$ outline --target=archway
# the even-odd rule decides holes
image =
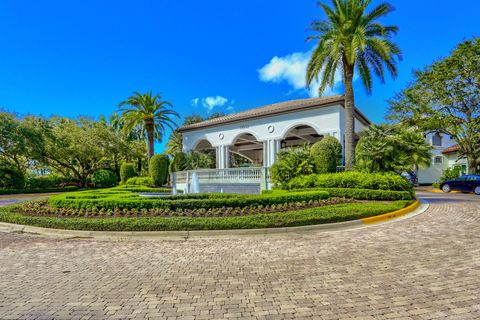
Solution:
[[[302,145],[306,144],[310,145],[322,139],[323,135],[318,134],[318,133],[313,127],[304,124],[300,124],[288,130],[284,136],[282,140],[280,145],[281,149],[296,147],[302,146]]]
[[[229,149],[230,153],[230,157],[229,161],[230,167],[258,166],[263,166],[263,142],[259,141],[253,134],[249,133],[244,133],[236,137]]]

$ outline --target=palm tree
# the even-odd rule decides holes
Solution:
[[[174,110],[171,110],[172,104],[166,101],[162,101],[161,95],[152,95],[152,92],[142,94],[138,92],[134,92],[134,95],[119,104],[124,123],[123,129],[128,132],[132,132],[137,128],[141,128],[142,132],[145,132],[147,139],[147,154],[149,160],[154,154],[154,144],[155,140],[160,142],[167,128],[174,130],[175,123],[172,119],[172,117],[180,117]]]
[[[387,3],[380,4],[367,13],[366,9],[372,0],[332,0],[332,8],[321,2],[319,4],[328,19],[313,22],[311,27],[317,34],[308,38],[308,40],[319,40],[307,66],[306,81],[308,87],[321,76],[319,90],[320,95],[324,92],[326,88],[334,86],[336,72],[340,72],[344,83],[345,105],[345,165],[347,170],[352,169],[355,160],[354,139],[354,98],[353,81],[355,71],[362,81],[366,90],[370,94],[372,90],[372,71],[384,83],[384,69],[386,68],[393,77],[397,76],[396,62],[401,59],[401,52],[398,46],[389,39],[398,32],[398,26],[385,26],[375,21],[393,11],[393,7]]]

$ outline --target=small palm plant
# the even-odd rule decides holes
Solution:
[[[122,113],[123,129],[128,132],[133,132],[137,128],[141,128],[141,131],[145,133],[147,138],[147,154],[149,160],[154,154],[154,144],[155,140],[160,142],[167,128],[174,130],[175,123],[172,118],[179,117],[178,113],[171,109],[173,105],[167,101],[163,101],[161,95],[154,95],[150,92],[143,94],[134,91],[134,95],[128,98],[124,101],[120,103],[120,112]]]
[[[319,91],[321,95],[328,87],[334,87],[336,73],[340,72],[344,82],[345,102],[345,165],[347,170],[352,169],[355,161],[354,138],[354,92],[353,85],[354,71],[360,77],[368,93],[372,92],[372,71],[384,83],[384,69],[386,68],[393,77],[397,77],[396,61],[401,58],[401,52],[398,46],[390,40],[391,36],[397,34],[398,26],[384,26],[376,20],[385,16],[393,10],[392,6],[386,3],[380,4],[367,13],[367,8],[372,0],[332,0],[332,8],[323,3],[318,3],[326,15],[326,20],[317,21],[313,22],[311,29],[317,33],[308,40],[319,40],[307,66],[306,81],[308,87],[321,76]]]

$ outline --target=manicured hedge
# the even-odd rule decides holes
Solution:
[[[153,180],[155,186],[161,186],[165,184],[168,176],[169,159],[167,155],[159,154],[152,156],[149,163],[150,176]]]
[[[287,183],[285,187],[287,189],[323,188],[345,188],[366,189],[381,190],[404,191],[412,191],[412,185],[402,176],[392,173],[372,173],[350,172],[333,173],[329,174],[315,174],[306,176],[302,176],[294,178]]]
[[[162,208],[172,210],[185,209],[234,207],[261,206],[316,200],[326,199],[330,196],[327,192],[323,191],[293,192],[270,195],[233,195],[211,194],[187,195],[166,196],[158,197],[142,197],[137,194],[131,193],[121,193],[112,189],[112,192],[106,192],[94,194],[90,192],[62,195],[57,195],[49,199],[49,204],[54,207],[73,208],[78,209],[101,208],[106,210],[123,209],[143,209]]]
[[[133,218],[65,218],[43,217],[27,216],[13,212],[13,208],[0,208],[0,221],[12,223],[60,229],[104,231],[163,231],[186,230],[216,230],[237,229],[270,228],[288,227],[338,222],[359,219],[394,211],[402,208],[409,204],[409,201],[397,201],[388,203],[378,202],[353,203],[328,206],[309,209],[285,212],[263,214],[229,217],[210,217],[206,218],[196,217],[169,217]]]
[[[362,200],[385,200],[389,201],[402,200],[411,200],[415,198],[414,191],[403,191],[381,190],[366,189],[344,188],[317,188],[315,189],[306,189],[311,190],[325,191],[329,193],[331,197],[336,197],[353,199]]]
[[[133,178],[129,178],[126,182],[125,185],[137,185],[141,186],[154,187],[155,185],[154,180],[150,177],[131,177]]]
[[[121,166],[120,171],[121,183],[126,183],[127,180],[133,177],[134,177],[138,176],[137,175],[134,164],[130,163],[123,163]]]

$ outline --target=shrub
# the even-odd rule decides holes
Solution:
[[[134,178],[130,178],[126,181],[125,185],[134,185],[141,186],[154,187],[155,185],[153,178],[149,177],[132,177]]]
[[[155,197],[141,197],[137,194],[130,192],[122,192],[114,188],[103,192],[81,192],[57,195],[49,198],[49,204],[54,207],[63,208],[85,209],[102,208],[106,210],[125,209],[143,209],[160,208],[172,210],[176,210],[180,209],[185,210],[204,208],[204,209],[228,207],[234,208],[238,207],[274,205],[292,203],[305,201],[326,199],[330,196],[327,192],[314,190],[305,192],[284,192],[272,195],[250,195],[228,194],[196,194],[178,195]]]
[[[23,215],[15,212],[10,208],[0,208],[0,220],[5,222],[51,228],[64,229],[110,231],[162,231],[185,230],[213,230],[267,228],[275,228],[328,223],[359,219],[394,211],[405,207],[410,202],[406,201],[397,201],[389,203],[349,203],[299,210],[266,214],[261,214],[241,216],[217,217],[153,217],[139,218],[135,217],[89,218],[69,218],[34,216]]]
[[[306,145],[298,148],[292,148],[280,151],[277,156],[277,161],[273,165],[271,169],[271,181],[277,185],[284,185],[294,177],[312,174],[314,173],[315,164],[310,152],[310,148]]]
[[[40,176],[27,177],[25,187],[27,189],[39,189],[56,188],[65,186],[65,185],[74,183],[76,182],[71,179],[51,174],[48,175]]]
[[[149,163],[150,175],[153,180],[155,186],[161,186],[165,184],[167,179],[168,174],[169,160],[168,156],[163,154],[161,155],[156,155],[152,156]]]
[[[19,189],[24,188],[25,184],[25,178],[22,172],[19,171],[12,167],[8,166],[4,166],[0,165],[0,188],[11,189]]]
[[[134,164],[130,163],[123,163],[120,169],[121,183],[124,183],[129,179],[133,177],[137,176],[137,175]]]
[[[313,189],[311,190],[324,191],[328,192],[331,197],[335,197],[352,199],[361,200],[383,200],[387,201],[404,200],[410,200],[414,199],[414,191],[403,191],[381,190],[367,189],[345,188],[321,188],[319,189]]]
[[[443,171],[442,176],[439,180],[440,184],[441,183],[448,180],[453,180],[457,178],[457,177],[461,175],[461,167],[457,166],[455,167],[451,167],[444,170]]]
[[[175,155],[170,164],[170,171],[173,172],[182,171],[187,169],[187,158],[185,153],[181,152],[176,154]]]
[[[326,174],[317,174],[297,177],[291,180],[285,187],[287,189],[318,188],[344,188],[367,189],[383,190],[404,191],[411,191],[412,187],[408,180],[401,176],[393,173],[372,173],[354,172],[351,171],[347,172]]]
[[[93,183],[95,187],[100,187],[102,188],[107,187],[111,187],[117,184],[117,177],[115,173],[110,170],[97,170],[99,171],[95,171],[92,177],[92,183]]]
[[[311,148],[311,153],[313,158],[315,162],[315,171],[318,173],[332,173],[336,172],[336,167],[341,164],[342,152],[342,146],[338,140],[334,137],[330,136],[326,136],[321,140],[315,143]]]

